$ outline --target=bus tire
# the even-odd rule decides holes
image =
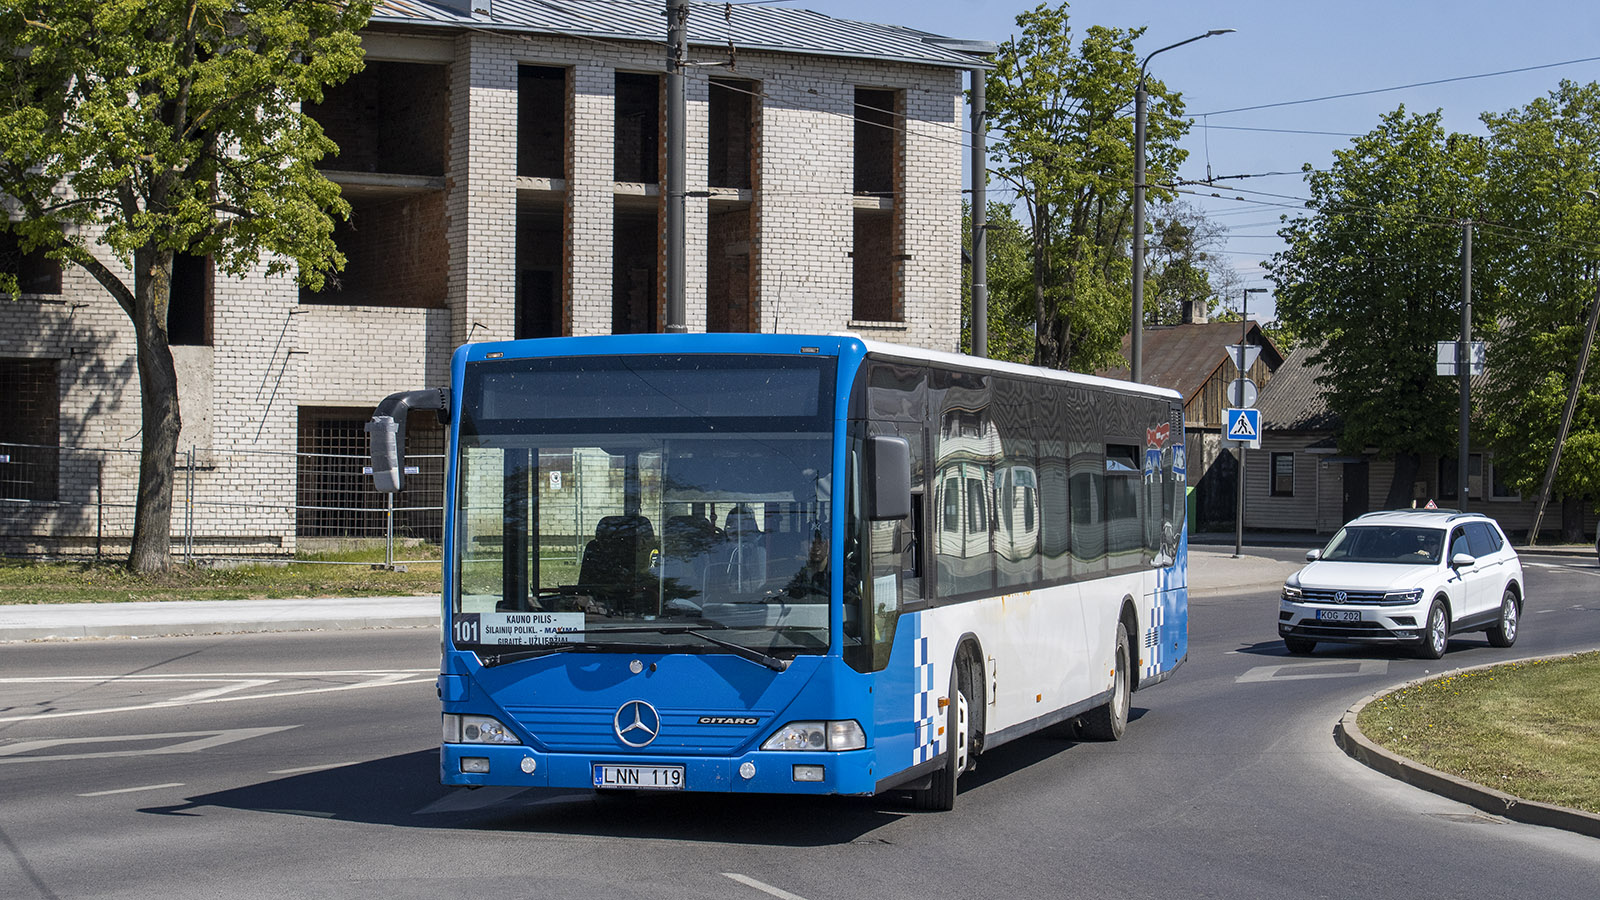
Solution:
[[[969,759],[967,752],[970,735],[968,725],[966,697],[960,691],[960,672],[961,660],[959,655],[952,665],[949,697],[950,701],[947,706],[945,732],[948,737],[943,764],[940,769],[932,774],[929,787],[912,791],[913,808],[930,811],[949,811],[954,809],[958,780],[963,768],[962,762]]]
[[[1120,739],[1126,730],[1131,702],[1131,650],[1126,628],[1120,621],[1116,629],[1116,655],[1111,698],[1107,703],[1088,712],[1082,719],[1082,732],[1085,737],[1095,740],[1115,741]]]

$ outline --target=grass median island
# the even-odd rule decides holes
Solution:
[[[384,559],[382,549],[310,554],[289,562],[232,563],[222,566],[175,564],[166,574],[143,576],[131,573],[120,560],[95,562],[0,560],[0,605],[15,604],[197,600],[231,600],[332,597],[437,595],[440,590],[440,566],[438,562],[408,563],[404,572],[371,568]],[[438,557],[438,547],[405,547],[406,558]]]
[[[1556,659],[1515,663],[1443,677],[1399,690],[1371,702],[1360,712],[1357,723],[1366,736],[1392,752],[1447,773],[1521,798],[1600,814],[1600,652]]]

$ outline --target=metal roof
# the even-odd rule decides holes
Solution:
[[[1146,326],[1142,338],[1142,380],[1146,383],[1179,391],[1187,403],[1202,389],[1220,367],[1229,364],[1226,347],[1239,341],[1240,327],[1237,322],[1214,321],[1206,323],[1188,323],[1171,326]],[[1261,345],[1264,362],[1270,370],[1275,370],[1282,360],[1280,352],[1256,321],[1249,322],[1247,343]],[[1129,378],[1130,336],[1125,334],[1122,340],[1123,365],[1102,370],[1096,374],[1115,379]]]
[[[1318,349],[1311,345],[1302,345],[1290,353],[1261,390],[1257,405],[1261,412],[1263,430],[1286,431],[1310,431],[1337,430],[1340,420],[1328,409],[1322,387],[1317,381],[1323,374],[1323,366],[1310,362],[1310,356]]]
[[[731,45],[738,49],[849,57],[968,69],[991,67],[980,54],[994,52],[993,43],[953,39],[908,28],[838,19],[808,10],[761,4],[689,3],[688,42],[702,52]],[[666,18],[661,0],[391,0],[379,0],[370,22],[511,31],[595,39],[666,42]]]

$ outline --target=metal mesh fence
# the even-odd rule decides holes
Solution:
[[[382,547],[385,565],[430,561],[402,557],[428,555],[424,550],[441,542],[445,460],[443,431],[438,426],[415,428],[408,442],[406,490],[393,496],[373,490],[362,419],[302,418],[299,453],[227,448],[187,448],[175,458],[173,483],[172,552],[187,561],[232,558],[285,557],[317,550],[370,551]],[[133,532],[139,476],[139,449],[0,443],[0,556],[119,556],[128,553]],[[37,486],[51,484],[48,494]]]

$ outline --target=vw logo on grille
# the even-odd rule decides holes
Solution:
[[[1334,602],[1343,604],[1348,601],[1348,593],[1342,590],[1334,593],[1333,598]]]
[[[651,743],[656,737],[660,729],[661,722],[659,713],[650,703],[640,700],[633,700],[625,703],[619,708],[614,717],[614,732],[623,743],[633,748],[641,748]]]

